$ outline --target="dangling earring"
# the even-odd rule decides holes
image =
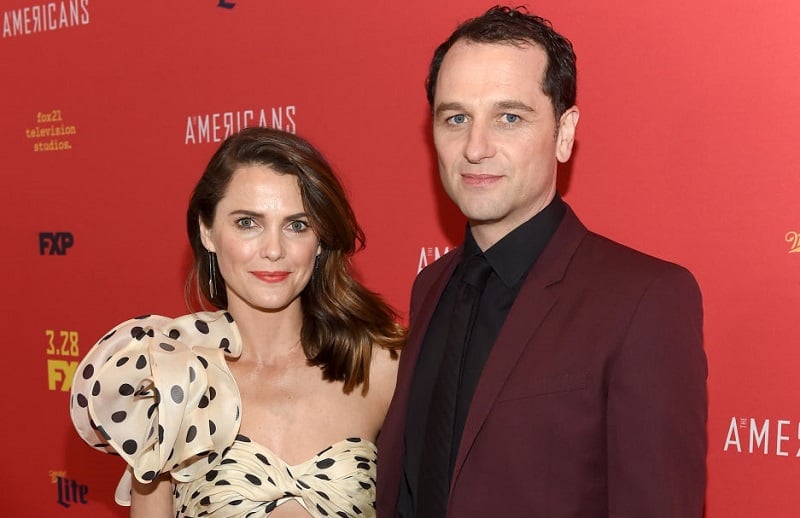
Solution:
[[[217,297],[218,291],[216,276],[217,264],[216,255],[214,252],[208,251],[209,265],[209,291],[210,297],[212,301]]]

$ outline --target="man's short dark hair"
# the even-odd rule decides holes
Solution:
[[[426,84],[428,102],[432,110],[440,66],[446,53],[457,42],[461,40],[477,43],[492,43],[518,45],[532,44],[539,45],[546,52],[548,60],[541,86],[543,91],[551,100],[557,122],[566,110],[575,104],[577,71],[575,63],[576,59],[571,42],[553,30],[551,23],[545,19],[528,13],[524,7],[494,6],[481,16],[468,20],[457,27],[450,37],[437,48],[432,59]]]

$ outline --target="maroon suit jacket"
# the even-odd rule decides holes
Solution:
[[[447,516],[560,517],[701,517],[703,512],[706,472],[707,365],[703,349],[701,295],[693,277],[685,268],[645,255],[588,231],[569,208],[560,226],[526,278],[485,365],[470,407],[454,467]],[[395,516],[404,452],[404,434],[408,403],[409,386],[422,342],[436,304],[462,253],[459,247],[419,273],[412,290],[409,338],[400,361],[397,389],[378,440],[377,512],[380,518]]]

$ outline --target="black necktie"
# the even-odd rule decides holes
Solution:
[[[447,342],[433,391],[422,450],[416,514],[417,518],[442,518],[445,514],[453,466],[458,445],[453,443],[456,404],[463,359],[477,311],[478,303],[491,268],[482,255],[472,255],[460,268],[458,289],[449,327]]]

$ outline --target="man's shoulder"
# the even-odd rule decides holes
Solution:
[[[697,284],[693,274],[684,266],[668,260],[660,258],[589,230],[576,253],[573,262],[576,268],[618,283],[625,281],[634,283],[638,280],[649,284],[656,279],[671,279],[675,282]]]

